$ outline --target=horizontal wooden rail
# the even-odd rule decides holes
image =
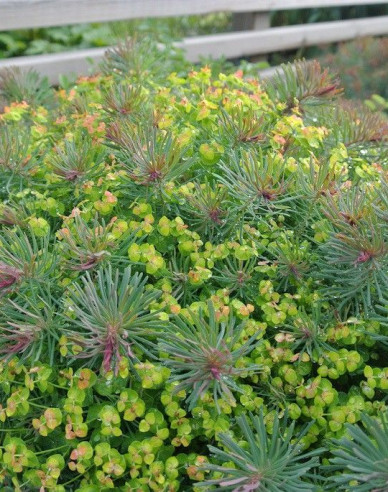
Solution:
[[[319,45],[350,40],[359,37],[388,34],[388,16],[380,16],[367,18],[342,21],[324,22],[320,23],[273,28],[261,31],[248,31],[187,38],[181,44],[190,61],[197,61],[201,56],[237,58],[245,56],[271,53],[278,51],[284,51],[307,46]]]
[[[24,70],[35,69],[42,75],[47,77],[52,84],[57,84],[59,80],[59,75],[88,75],[97,64],[100,63],[104,55],[108,48],[92,48],[90,49],[85,49],[53,54],[24,56],[0,60],[0,70],[7,67],[18,67]]]
[[[163,17],[204,14],[220,11],[239,12],[267,12],[273,10],[299,9],[304,8],[364,5],[371,4],[386,4],[387,0],[0,0],[0,31],[5,30],[74,24],[151,17]]]
[[[201,56],[219,57],[223,55],[229,58],[235,58],[252,55],[265,54],[277,51],[327,43],[344,41],[363,36],[388,34],[388,16],[381,16],[372,18],[330,22],[274,28],[261,31],[248,31],[187,38],[176,45],[185,50],[187,58],[193,62],[199,61]],[[87,75],[90,71],[90,60],[96,64],[100,62],[107,48],[95,48],[85,50],[45,55],[19,57],[0,61],[0,68],[8,66],[18,66],[25,69],[33,68],[47,76],[52,83],[57,83],[59,74],[70,75],[68,74]]]
[[[0,69],[12,67],[18,67],[24,70],[35,69],[43,76],[47,76],[52,84],[58,84],[59,80],[59,75],[78,76],[86,76],[98,70],[98,65],[102,60],[104,55],[108,48],[95,48],[57,54],[18,57],[6,60],[0,60]],[[259,71],[260,78],[268,78],[274,75],[279,67],[270,67]]]

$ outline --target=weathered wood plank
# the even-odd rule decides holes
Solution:
[[[240,12],[263,12],[272,10],[302,8],[378,4],[385,4],[387,0],[0,0],[0,30],[6,30],[93,22],[152,17],[162,17],[201,14],[219,11]]]
[[[388,16],[381,16],[372,18],[331,22],[275,28],[259,31],[240,32],[188,38],[176,44],[184,49],[189,60],[195,63],[202,56],[218,57],[222,55],[231,58],[263,54],[305,46],[318,45],[326,43],[344,41],[363,36],[388,34]],[[90,67],[87,59],[93,59],[95,63],[99,63],[106,48],[98,48],[55,54],[23,57],[1,60],[0,68],[7,66],[18,66],[22,68],[33,68],[48,76],[52,83],[57,83],[59,74],[74,74],[84,75],[89,73]]]
[[[66,53],[45,55],[20,57],[6,60],[0,60],[0,69],[13,66],[17,66],[25,70],[32,69],[38,70],[42,75],[47,76],[52,84],[58,84],[60,74],[71,76],[90,75],[103,57],[106,49],[97,48],[88,50],[80,50],[76,52],[70,52]],[[270,67],[259,71],[260,78],[268,78],[274,76],[279,67]]]
[[[53,84],[57,84],[59,75],[88,75],[92,70],[102,59],[107,48],[93,48],[91,49],[79,50],[68,52],[31,56],[24,56],[0,60],[0,69],[7,67],[19,67],[25,70],[34,69],[43,75],[48,77],[49,81]]]
[[[210,56],[216,58],[223,56],[230,58],[237,58],[245,56],[263,54],[284,50],[288,50],[305,46],[322,45],[328,43],[345,41],[359,37],[388,34],[388,16],[382,16],[353,20],[329,22],[274,28],[261,31],[250,31],[189,38],[184,39],[181,45],[185,50],[190,61],[196,61],[201,56]]]

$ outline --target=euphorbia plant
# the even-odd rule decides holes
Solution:
[[[320,489],[304,479],[314,476],[310,471],[319,464],[317,456],[322,452],[321,448],[308,453],[301,452],[302,447],[300,442],[306,430],[298,436],[294,437],[294,423],[287,427],[286,419],[280,421],[276,415],[273,425],[271,435],[267,434],[266,426],[263,414],[259,412],[258,416],[242,416],[237,419],[238,426],[242,436],[242,442],[237,443],[226,434],[221,434],[219,439],[224,449],[220,449],[210,446],[210,450],[223,465],[205,464],[202,469],[221,475],[220,478],[206,480],[199,485],[201,489],[210,485],[216,485],[219,491],[249,492],[258,491],[278,492],[285,490],[292,492],[300,490],[316,491]]]
[[[131,268],[126,268],[121,277],[119,270],[113,271],[110,266],[107,270],[101,269],[97,272],[96,284],[88,272],[83,279],[83,288],[79,285],[73,285],[74,291],[70,294],[73,301],[69,308],[70,312],[74,312],[75,318],[68,317],[74,328],[67,331],[69,339],[81,347],[77,357],[91,359],[92,364],[102,359],[102,367],[104,371],[117,370],[122,357],[128,357],[132,360],[137,360],[136,348],[149,355],[153,344],[151,339],[162,326],[158,313],[149,311],[149,305],[160,295],[157,290],[145,291],[146,278],[138,273],[132,274]]]
[[[269,82],[247,77],[243,72],[222,74],[208,67],[190,67],[168,50],[151,52],[151,43],[131,40],[108,53],[100,73],[52,90],[36,74],[8,71],[0,77],[0,174],[2,203],[0,210],[0,486],[7,490],[61,492],[95,492],[102,490],[167,492],[209,490],[329,490],[337,486],[347,491],[384,489],[383,447],[388,379],[387,357],[388,323],[387,253],[388,249],[387,118],[362,106],[344,101],[337,78],[316,63],[302,61],[285,67]]]
[[[219,397],[225,398],[230,404],[236,405],[233,391],[241,391],[235,380],[241,375],[254,373],[260,371],[261,367],[255,364],[244,365],[243,358],[251,352],[259,342],[260,333],[255,333],[245,343],[240,341],[243,324],[237,325],[233,316],[224,322],[217,321],[217,314],[212,303],[208,303],[208,321],[201,309],[198,314],[190,312],[185,318],[178,316],[161,337],[159,349],[168,355],[164,363],[173,371],[170,380],[179,383],[176,389],[177,393],[184,388],[189,394],[187,400],[191,410],[196,404],[198,399],[210,389],[216,404]]]

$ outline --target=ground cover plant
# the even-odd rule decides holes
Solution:
[[[157,52],[132,40],[109,52],[98,75],[80,78],[74,86],[52,90],[37,74],[9,71],[1,74],[0,172],[0,482],[3,491],[213,491],[383,491],[388,489],[387,413],[388,369],[388,244],[387,121],[385,116],[345,100],[338,80],[315,62],[297,62],[266,83],[244,77],[243,72],[213,75],[210,67],[179,72],[168,52]]]

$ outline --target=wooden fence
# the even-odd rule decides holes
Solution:
[[[196,62],[202,56],[237,58],[247,56],[265,54],[278,51],[347,40],[365,36],[388,34],[388,16],[370,17],[369,18],[273,28],[269,28],[269,12],[275,10],[297,9],[319,7],[332,7],[377,4],[387,4],[386,0],[142,0],[0,0],[0,31],[93,22],[99,22],[150,17],[164,17],[205,14],[221,11],[233,12],[235,32],[187,38],[177,44],[184,49],[189,60]],[[87,74],[90,69],[90,59],[96,63],[101,59],[107,48],[96,48],[55,54],[19,57],[0,61],[0,67],[15,65],[24,68],[34,68],[48,76],[53,83],[57,82],[59,74]]]

